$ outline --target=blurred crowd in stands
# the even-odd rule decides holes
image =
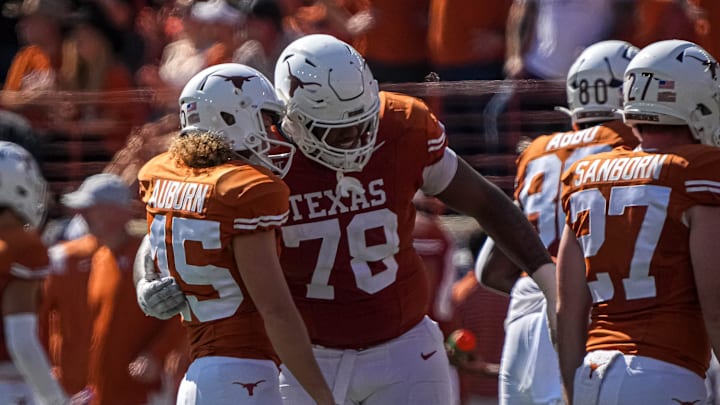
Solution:
[[[147,124],[152,131],[169,132],[177,127],[176,99],[183,82],[205,67],[231,61],[253,66],[271,78],[278,53],[293,39],[308,33],[329,33],[352,44],[364,55],[381,84],[422,82],[427,79],[446,81],[520,79],[563,80],[570,63],[584,47],[601,39],[624,39],[640,47],[663,38],[680,38],[697,42],[716,55],[720,42],[720,6],[709,0],[576,0],[559,2],[544,0],[500,0],[479,3],[466,0],[106,0],[3,0],[0,16],[0,79],[3,83],[0,105],[7,134],[29,140],[28,134],[11,135],[30,125],[36,134],[36,144],[25,145],[40,155],[47,172],[64,171],[63,175],[49,176],[57,192],[76,186],[84,176],[97,172]],[[475,102],[464,99],[453,103],[452,93],[428,101],[450,129],[456,124],[458,132],[486,134],[493,142],[489,152],[514,151],[518,136],[498,140],[499,133],[520,131],[518,119],[507,127],[498,122],[498,115],[511,110],[548,110],[548,104],[564,105],[563,91],[538,98],[536,93],[497,88],[475,91]],[[61,171],[53,162],[82,161],[85,165]]]
[[[133,186],[139,168],[152,156],[166,149],[165,141],[178,129],[177,96],[188,79],[205,67],[231,61],[253,66],[272,79],[276,59],[284,47],[300,35],[326,32],[350,43],[364,55],[381,87],[423,97],[447,126],[451,146],[484,174],[513,176],[516,145],[525,137],[569,127],[569,120],[552,107],[565,104],[564,79],[570,64],[585,46],[604,39],[622,39],[641,47],[662,39],[677,38],[698,42],[715,56],[720,55],[720,1],[705,0],[268,0],[0,0],[0,139],[18,142],[37,156],[56,196],[75,188],[87,177],[102,172],[114,173]],[[434,303],[438,321],[446,321],[446,334],[458,327],[474,328],[481,341],[480,357],[498,363],[502,341],[502,322],[508,299],[483,291],[471,274],[457,281],[469,264],[454,267],[452,277],[437,275],[439,301]],[[497,386],[491,362],[485,371],[461,378],[462,399],[496,395]],[[459,84],[428,96],[423,87],[445,82],[506,79],[531,81],[483,86],[478,82]],[[64,224],[47,240],[50,244],[70,238],[73,231]],[[482,232],[464,241],[473,258],[482,243]],[[476,308],[485,306],[498,316],[478,318]],[[442,209],[435,207],[418,219],[431,221]],[[58,203],[50,219],[69,217]],[[518,117],[533,117],[528,111],[541,113],[533,126]],[[510,191],[511,179],[499,185]],[[135,214],[145,212],[136,200]],[[449,262],[441,257],[439,267]],[[545,86],[526,85],[539,82]]]

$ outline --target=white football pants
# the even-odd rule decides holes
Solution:
[[[189,367],[178,389],[177,405],[222,405],[226,404],[269,405],[281,405],[282,401],[279,390],[279,369],[272,360],[259,360],[217,356],[200,357],[193,361]]]
[[[427,405],[450,404],[452,400],[449,363],[445,351],[442,333],[435,322],[426,317],[420,323],[404,334],[385,343],[362,350],[345,350],[314,347],[314,353],[325,378],[332,390],[337,404],[346,405]],[[315,404],[289,371],[283,366],[280,378],[280,388],[285,405],[310,405]]]

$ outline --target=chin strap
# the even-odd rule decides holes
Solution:
[[[337,170],[336,175],[337,180],[336,193],[343,197],[349,197],[351,191],[361,195],[365,194],[365,190],[361,182],[357,178],[353,177],[345,176],[343,172]]]

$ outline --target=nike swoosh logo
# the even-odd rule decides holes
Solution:
[[[421,352],[420,354],[422,359],[425,360],[427,360],[434,355],[437,351],[438,350],[435,350],[427,354]]]

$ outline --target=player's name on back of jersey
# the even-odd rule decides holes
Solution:
[[[189,212],[202,213],[210,186],[206,184],[159,179],[155,181],[151,196],[147,203],[148,207],[160,209],[170,209]]]
[[[648,179],[658,180],[664,163],[668,158],[669,155],[663,154],[661,155],[650,155],[629,157],[603,158],[599,159],[585,160],[578,162],[575,167],[574,174],[575,178],[574,185],[579,186],[586,183],[593,183],[609,181]]]
[[[566,147],[573,145],[577,145],[589,143],[595,139],[600,127],[596,126],[584,130],[554,134],[547,144],[545,150],[549,151]]]

